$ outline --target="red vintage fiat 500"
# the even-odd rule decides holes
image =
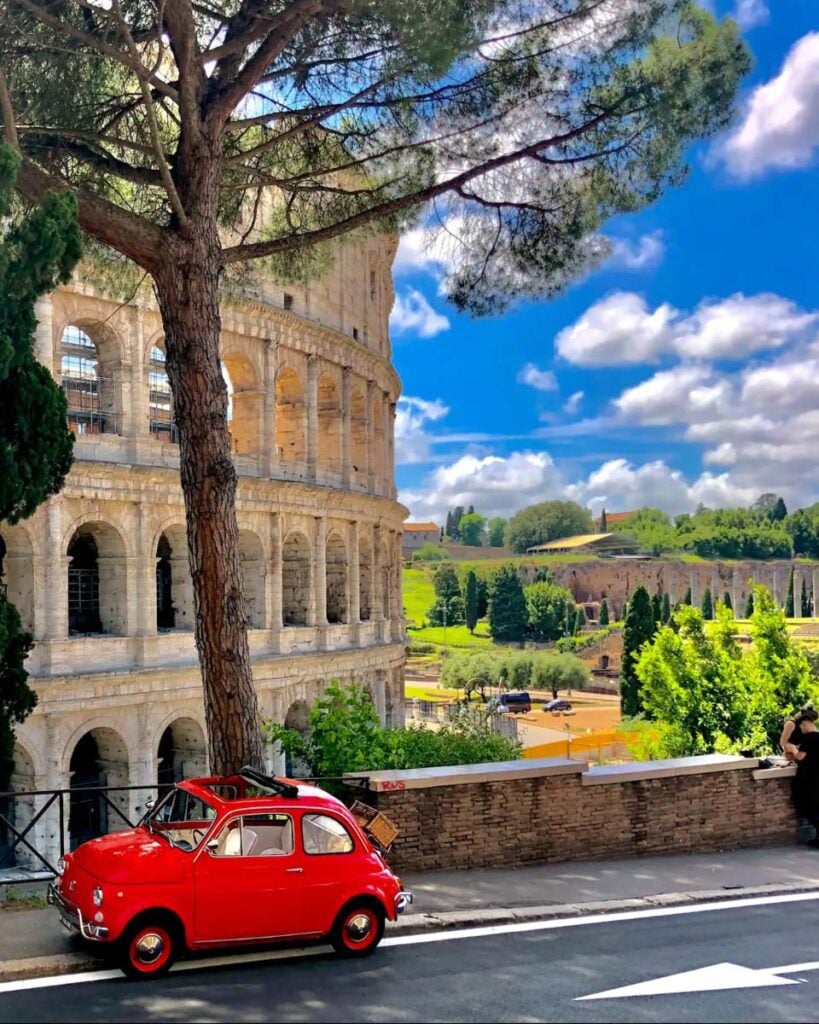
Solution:
[[[136,828],[93,839],[61,859],[58,883],[50,889],[49,900],[58,907],[64,924],[88,940],[116,950],[122,970],[131,977],[144,978],[164,974],[183,952],[263,942],[328,939],[339,953],[352,957],[372,953],[382,937],[386,919],[394,920],[412,900],[356,818],[340,801],[316,787],[271,778],[245,768],[238,776],[188,780],[178,784],[151,808]]]

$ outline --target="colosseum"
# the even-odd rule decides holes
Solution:
[[[178,479],[179,456],[158,311],[149,288],[144,285],[125,302],[111,279],[88,264],[70,284],[39,302],[36,353],[65,389],[76,460],[62,492],[18,525],[0,524],[0,569],[3,583],[36,641],[28,666],[40,701],[33,715],[17,729],[15,791],[154,784],[202,772],[207,766],[201,686],[193,635],[193,595],[186,554],[184,509]],[[263,716],[304,729],[308,708],[331,679],[359,681],[369,690],[382,721],[395,725],[403,720],[403,621],[400,582],[401,527],[406,511],[394,498],[393,424],[400,383],[390,361],[388,320],[393,298],[391,267],[396,243],[383,237],[345,242],[322,277],[307,285],[282,285],[264,274],[229,290],[223,301],[222,359],[230,396],[230,429],[239,483],[240,546],[254,675]],[[107,804],[71,796],[70,845],[106,828]],[[271,751],[268,768],[282,770],[281,759]],[[122,794],[121,801],[135,811],[137,796]]]

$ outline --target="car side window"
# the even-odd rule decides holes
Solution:
[[[294,849],[293,824],[290,815],[271,813],[269,814],[252,814],[233,819],[224,826],[208,846],[209,854],[218,857],[263,857],[284,856],[292,853]]]
[[[305,814],[302,819],[302,837],[305,853],[312,855],[331,854],[343,854],[352,852],[354,848],[354,842],[346,827],[339,821],[327,815],[319,814]]]

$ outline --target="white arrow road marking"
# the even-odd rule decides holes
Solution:
[[[768,987],[799,984],[800,982],[781,976],[796,973],[804,973],[819,969],[819,962],[810,962],[767,968],[754,969],[727,962],[704,967],[577,998],[575,1001],[582,1001],[727,990],[734,989]]]

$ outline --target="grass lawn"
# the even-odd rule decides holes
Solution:
[[[403,570],[403,602],[407,617],[419,627],[435,600],[435,593],[432,583],[431,575],[424,569],[407,568]]]
[[[494,646],[488,632],[488,625],[484,622],[478,622],[474,636],[465,625],[449,626],[445,628],[429,626],[422,629],[409,629],[407,638],[410,642],[414,640],[449,647],[485,650]]]

